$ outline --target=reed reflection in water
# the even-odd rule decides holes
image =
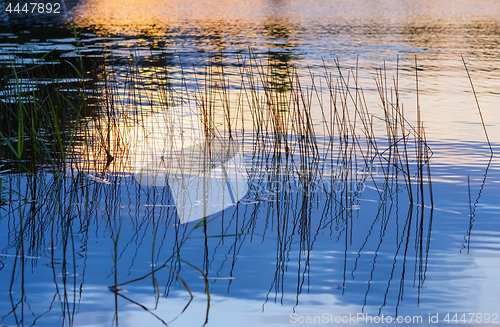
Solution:
[[[133,74],[122,89],[108,80],[100,113],[83,121],[77,144],[68,160],[66,176],[54,175],[42,170],[30,175],[7,175],[10,197],[2,223],[7,246],[3,251],[1,272],[10,271],[9,298],[11,309],[1,317],[7,324],[36,321],[49,324],[59,320],[67,326],[88,322],[94,296],[105,298],[106,302],[99,301],[99,313],[114,312],[113,323],[126,322],[129,312],[145,311],[159,324],[181,323],[183,317],[196,317],[201,325],[210,321],[211,310],[220,310],[215,299],[227,292],[230,297],[259,301],[265,311],[273,301],[295,309],[312,304],[308,293],[317,294],[316,301],[326,298],[371,312],[397,314],[403,298],[418,302],[425,279],[433,224],[433,209],[425,209],[432,201],[429,159],[431,155],[422,126],[413,128],[399,106],[397,81],[392,89],[385,89],[386,73],[382,71],[377,79],[384,115],[385,135],[375,135],[374,119],[363,102],[363,92],[350,72],[326,73],[321,83],[327,86],[327,91],[320,90],[314,78],[309,82],[312,88],[306,89],[298,72],[289,66],[275,75],[276,67],[267,67],[254,59],[240,64],[241,87],[235,90],[228,87],[224,66],[208,66],[195,91],[177,89],[166,83],[154,93],[140,87],[139,75]],[[151,168],[151,161],[136,160],[142,143],[130,143],[139,135],[152,137],[159,149],[166,149],[165,140],[176,133],[168,133],[168,126],[153,128],[161,119],[148,124],[148,116],[164,118],[176,113],[196,119],[202,128],[198,140],[215,145],[237,144],[248,173],[242,200],[195,223],[182,224],[175,187],[163,183],[143,182],[137,161]],[[171,299],[184,299],[186,303],[175,312],[160,310]],[[313,124],[312,107],[320,108],[324,119],[321,125]],[[221,153],[216,147],[208,147],[207,158],[215,158]],[[200,114],[177,111],[192,103]],[[205,310],[192,312],[191,302],[198,309],[203,292]],[[332,269],[318,264],[318,260],[331,260]],[[48,269],[52,273],[40,275],[31,269]],[[188,119],[179,131],[194,127]],[[50,300],[30,300],[37,293]],[[170,145],[183,147],[182,140],[177,139]],[[97,324],[110,319],[95,317]],[[111,249],[111,255],[102,251],[103,246]],[[104,284],[113,292],[105,295]],[[44,291],[32,293],[36,285]],[[408,281],[408,274],[413,276],[414,283]],[[181,153],[175,159],[186,159]]]

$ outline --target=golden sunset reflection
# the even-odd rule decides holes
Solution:
[[[233,115],[231,128],[240,135],[255,128],[249,101],[241,88],[241,64],[250,57],[249,48],[257,49],[260,62],[268,62],[273,78],[270,82],[274,104],[285,103],[293,96],[287,86],[288,73],[296,70],[302,86],[311,89],[313,85],[325,91],[325,70],[336,75],[335,58],[339,58],[344,76],[349,77],[351,91],[356,92],[352,76],[357,76],[369,112],[375,118],[373,128],[378,135],[384,135],[386,127],[382,118],[381,101],[376,85],[377,71],[385,68],[389,87],[393,88],[394,78],[398,75],[401,98],[409,123],[417,125],[417,99],[414,55],[418,60],[418,97],[421,117],[428,141],[462,144],[469,142],[485,143],[486,139],[471,86],[461,59],[462,54],[468,65],[491,143],[500,143],[500,130],[493,127],[500,124],[496,99],[500,85],[496,70],[500,6],[492,1],[400,1],[396,7],[392,1],[319,1],[315,2],[266,0],[253,1],[201,0],[181,1],[90,0],[81,2],[74,12],[76,24],[106,38],[105,49],[119,58],[132,58],[139,64],[137,75],[146,91],[142,98],[158,103],[166,95],[154,89],[167,80],[158,79],[158,71],[168,71],[169,81],[175,90],[191,98],[191,103],[197,105],[193,94],[203,84],[205,65],[219,65],[224,68],[224,80],[217,83],[228,86],[228,94],[222,94],[220,89],[214,88],[211,96],[217,103],[223,95],[229,105],[228,112],[220,102],[209,114],[220,131],[227,131],[227,114]],[[326,120],[320,102],[329,103],[326,92],[310,98],[311,118],[317,134],[326,133]],[[447,163],[454,154],[448,149],[446,153],[437,152],[434,157],[435,162]],[[263,118],[272,119],[272,114],[266,111],[265,94],[259,90],[258,100],[262,103]],[[220,59],[209,59],[211,54],[224,53]],[[151,109],[157,113],[163,109],[152,103]],[[127,67],[127,60],[112,65]],[[264,128],[270,128],[273,122],[263,121]],[[117,80],[126,74],[117,70]],[[209,72],[217,79],[217,69]],[[162,54],[168,54],[165,60],[159,59]],[[291,125],[284,125],[285,129],[291,130]],[[399,73],[396,67],[399,55]],[[126,97],[127,91],[119,91]]]

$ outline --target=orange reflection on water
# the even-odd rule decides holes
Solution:
[[[105,1],[95,0],[89,0],[79,5],[75,12],[75,21],[78,26],[94,26],[104,31],[115,33],[136,34],[141,33],[154,34],[170,27],[184,26],[194,22],[211,21],[232,22],[261,20],[270,14],[275,15],[276,11],[274,7],[275,1],[258,0],[252,1],[245,1],[215,0],[207,1],[193,0],[189,1],[175,0],[109,0]],[[287,7],[280,5],[281,9]]]

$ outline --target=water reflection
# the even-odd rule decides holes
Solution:
[[[57,166],[66,176],[36,169],[32,175],[1,174],[0,277],[7,282],[0,285],[1,322],[8,325],[31,323],[54,325],[132,323],[149,320],[153,324],[204,324],[209,307],[209,323],[214,324],[233,307],[238,321],[245,315],[261,323],[290,323],[289,314],[345,314],[363,312],[374,315],[423,314],[496,307],[495,292],[498,249],[496,192],[499,162],[488,154],[476,108],[459,55],[465,51],[494,148],[498,148],[498,132],[488,126],[498,125],[495,44],[499,7],[496,1],[439,1],[401,2],[317,1],[197,2],[83,2],[73,11],[82,42],[71,42],[71,33],[50,38],[18,31],[2,36],[0,55],[3,64],[36,65],[48,51],[69,57],[84,53],[85,67],[90,67],[90,56],[105,54],[99,72],[89,85],[101,99],[81,118],[69,164]],[[239,202],[199,223],[179,224],[176,189],[142,181],[141,172],[130,169],[133,154],[126,142],[139,117],[146,117],[188,104],[199,109],[202,116],[213,118],[205,128],[208,135],[237,140],[248,175],[248,193]],[[418,51],[421,118],[425,123],[426,141],[410,126],[416,116],[413,53]],[[43,82],[27,76],[22,93],[38,92],[43,99]],[[19,99],[11,87],[3,87],[2,100]],[[19,167],[3,156],[0,171]],[[56,85],[60,92],[75,88],[64,79]],[[434,152],[432,159],[432,191],[429,169],[430,146]],[[468,201],[467,178],[470,174],[471,201]],[[2,131],[15,129],[4,121]],[[385,74],[372,68],[389,67]],[[467,245],[470,254],[458,252]]]
[[[17,215],[8,215],[11,228],[3,229],[9,235],[19,235],[20,239],[14,240],[17,256],[3,261],[14,276],[10,284],[13,312],[4,317],[8,323],[17,315],[27,320],[22,307],[40,308],[34,318],[44,317],[45,324],[60,318],[65,326],[84,318],[74,310],[79,307],[92,310],[89,300],[106,279],[116,292],[115,322],[122,311],[127,316],[127,305],[118,299],[123,298],[163,320],[167,319],[160,309],[172,297],[178,299],[170,290],[182,285],[179,278],[185,281],[190,290],[201,292],[204,288],[202,276],[220,276],[208,279],[211,293],[216,297],[225,291],[237,298],[250,298],[269,309],[266,298],[286,304],[307,302],[309,292],[318,293],[317,285],[325,285],[321,292],[335,297],[336,288],[346,303],[359,304],[358,292],[349,290],[368,272],[363,266],[373,258],[371,269],[377,271],[377,262],[390,263],[391,258],[382,253],[378,256],[364,250],[368,243],[375,242],[380,248],[383,241],[396,245],[382,234],[372,239],[372,230],[378,228],[395,237],[399,244],[394,255],[393,270],[404,272],[415,264],[407,257],[414,237],[418,247],[418,234],[427,232],[417,229],[415,236],[410,232],[414,208],[409,211],[409,219],[394,236],[391,231],[399,219],[383,204],[379,205],[378,213],[367,231],[366,216],[358,216],[359,208],[345,208],[342,204],[348,192],[339,193],[337,197],[326,197],[323,192],[312,193],[306,186],[301,189],[292,188],[271,194],[272,190],[263,190],[258,198],[254,196],[238,204],[234,210],[224,212],[221,217],[193,230],[193,225],[178,225],[172,195],[168,189],[146,189],[137,187],[136,182],[129,178],[116,176],[107,184],[80,177],[68,182],[44,180],[45,184],[26,186],[26,197],[35,193],[39,199],[59,197],[57,202],[29,202],[25,206],[30,214],[24,217],[25,225],[17,224]],[[25,268],[34,254],[39,254],[37,266],[48,266],[52,272],[43,279],[37,278],[36,283],[46,290],[53,289],[54,295],[50,305],[44,308],[31,302],[34,281],[32,272]],[[241,282],[255,285],[257,292],[249,295],[241,287]],[[261,265],[251,265],[256,260],[277,268],[263,271]],[[337,240],[333,249],[325,246],[332,237]],[[111,255],[100,252],[100,248],[112,246]],[[259,255],[243,260],[249,251],[258,251]],[[272,288],[264,298],[262,293],[267,284]],[[381,300],[378,294],[370,303],[370,307]],[[370,294],[370,281],[365,282],[367,295]],[[330,264],[341,266],[332,270],[326,269]],[[359,207],[370,212],[371,205]],[[392,277],[387,273],[389,288]],[[289,178],[286,174],[274,178]],[[357,255],[349,254],[358,249]],[[417,265],[425,268],[425,262]],[[143,299],[145,292],[151,295]],[[319,263],[327,259],[326,265]]]
[[[236,311],[252,314],[252,307],[239,302],[244,300],[264,309],[264,319],[278,310],[283,320],[295,306],[297,313],[309,314],[309,303],[325,309],[333,303],[339,303],[350,312],[364,312],[372,315],[405,312],[420,300],[419,294],[429,274],[428,259],[435,270],[437,263],[429,250],[439,248],[438,253],[446,249],[439,240],[433,241],[433,210],[404,204],[406,197],[400,198],[399,185],[384,189],[384,202],[372,201],[368,191],[353,204],[348,191],[330,197],[321,191],[292,187],[300,184],[288,183],[291,188],[279,191],[270,186],[210,222],[194,229],[194,224],[178,225],[173,198],[168,188],[141,189],[130,177],[110,176],[110,184],[78,177],[72,181],[52,180],[47,175],[42,184],[29,177],[22,196],[29,199],[33,196],[40,200],[21,203],[23,225],[19,224],[18,207],[10,206],[2,234],[11,246],[3,249],[1,272],[10,275],[11,313],[4,312],[3,319],[7,324],[29,320],[26,311],[29,306],[38,322],[49,324],[61,318],[64,326],[87,320],[81,315],[89,310],[103,310],[102,298],[110,298],[104,305],[110,310],[115,310],[115,321],[125,322],[137,315],[160,324],[162,320],[168,323],[180,314],[174,325],[193,318],[203,325],[206,308],[205,281],[209,286],[211,301],[210,323],[215,323],[220,312],[220,301],[229,296]],[[464,264],[462,259],[447,255],[452,270]],[[104,293],[106,285],[115,284],[115,300]],[[272,178],[269,185],[291,177],[279,174]],[[108,322],[110,318],[96,316],[94,322],[99,325]],[[41,276],[31,268],[48,269],[52,273]],[[177,301],[176,310],[161,310],[172,301]],[[192,304],[188,293],[179,278],[186,282],[194,297]],[[111,255],[98,250],[103,247],[112,247]],[[446,272],[440,264],[440,273],[458,282]],[[346,312],[332,309],[328,313],[342,315]],[[450,291],[433,286],[434,291],[446,293]],[[242,284],[255,291],[249,294]],[[283,304],[280,309],[270,302]],[[485,266],[485,274],[492,269]],[[431,286],[437,281],[431,277]],[[350,207],[343,206],[346,200]]]
[[[131,2],[129,6],[89,1],[81,4],[74,12],[75,22],[84,30],[113,38],[104,42],[118,64],[133,52],[142,64],[163,67],[165,63],[154,60],[163,50],[170,61],[166,64],[174,70],[180,66],[201,68],[210,60],[212,53],[221,53],[229,73],[238,63],[239,55],[247,53],[249,46],[261,58],[272,56],[292,67],[309,67],[315,76],[324,74],[323,60],[330,63],[338,56],[345,67],[358,67],[362,71],[382,67],[382,59],[395,64],[399,54],[402,85],[409,90],[414,87],[413,53],[417,52],[422,70],[421,102],[430,140],[449,140],[449,135],[456,135],[459,139],[480,141],[481,131],[464,133],[463,125],[475,121],[474,111],[466,103],[471,97],[466,96],[467,80],[460,58],[462,54],[471,65],[472,77],[477,86],[486,120],[492,124],[498,124],[498,116],[494,114],[497,81],[495,77],[496,57],[492,51],[498,42],[494,36],[499,22],[495,13],[500,11],[498,4],[487,0],[480,5],[465,0],[451,3],[426,1],[417,3],[387,1],[375,4],[366,1],[341,3],[320,1],[313,4],[300,1],[285,4],[274,1],[257,1],[250,8],[247,3],[221,1],[184,3],[159,1],[142,4]],[[373,88],[373,73],[359,75],[359,81]],[[377,103],[367,94],[367,102]],[[188,82],[196,76],[184,76]],[[233,81],[236,88],[240,81]]]
[[[75,312],[88,286],[106,284],[114,294],[115,323],[120,321],[120,311],[128,312],[124,300],[158,319],[158,323],[169,323],[157,309],[175,287],[182,286],[188,294],[206,291],[208,311],[210,294],[230,293],[234,297],[261,300],[264,310],[273,300],[296,310],[307,293],[338,293],[346,303],[397,315],[406,285],[407,271],[412,271],[418,280],[410,296],[418,304],[427,266],[432,215],[424,214],[424,203],[429,203],[430,185],[422,175],[430,157],[429,149],[416,130],[404,122],[401,107],[389,105],[384,98],[387,136],[380,137],[375,134],[367,108],[357,104],[361,94],[343,75],[328,75],[323,83],[331,87],[323,100],[332,107],[323,106],[322,134],[313,124],[312,109],[323,97],[312,98],[319,90],[306,91],[301,88],[301,78],[282,63],[271,60],[267,67],[254,58],[241,66],[241,90],[236,102],[249,104],[246,115],[240,106],[232,106],[224,65],[209,66],[203,82],[194,94],[167,84],[157,89],[141,88],[141,77],[133,73],[128,81],[135,87],[107,88],[98,114],[82,122],[80,135],[89,134],[76,147],[67,168],[68,177],[42,172],[30,176],[10,175],[8,180],[17,194],[7,205],[7,226],[5,236],[15,249],[6,248],[24,263],[24,255],[36,256],[53,271],[42,284],[55,289],[55,297],[62,307],[60,314],[50,305],[44,318],[47,323],[59,315],[68,326],[79,316]],[[237,139],[241,145],[216,161],[213,170],[239,158],[232,169],[244,164],[249,170],[242,191],[236,186],[236,198],[209,217],[206,212],[193,218],[208,217],[198,223],[178,224],[192,219],[179,204],[183,189],[179,191],[170,170],[177,161],[187,163],[180,168],[197,169],[196,160],[181,151],[195,147],[199,143],[224,146]],[[21,290],[21,298],[13,300],[4,319],[16,321],[18,314],[24,318],[25,295],[30,290],[23,283],[33,275],[21,265],[20,278],[11,278],[9,291]],[[152,307],[136,299],[135,294],[151,294],[158,305]],[[388,282],[383,292],[375,288],[375,273]],[[177,157],[164,156],[164,166],[158,167],[164,150],[177,151]],[[287,81],[286,87],[276,87],[267,77],[280,81]],[[103,246],[111,247],[111,255],[101,252]],[[19,271],[15,263],[11,274],[16,277]],[[200,113],[189,111],[191,102]],[[400,217],[400,212],[407,212],[405,223]],[[387,89],[394,99],[400,95]],[[209,311],[200,315],[209,320]],[[357,134],[355,125],[362,126]]]

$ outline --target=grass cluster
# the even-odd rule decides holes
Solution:
[[[251,53],[248,58],[239,58],[235,69],[221,64],[217,56],[213,56],[205,68],[172,72],[167,68],[151,68],[146,74],[132,61],[120,80],[110,78],[105,81],[104,97],[100,111],[91,122],[84,138],[85,146],[78,148],[79,163],[74,166],[79,170],[104,174],[108,171],[130,171],[129,149],[131,129],[158,113],[171,112],[178,114],[179,118],[175,124],[182,124],[183,110],[197,112],[207,139],[235,140],[242,144],[244,153],[254,148],[259,157],[252,158],[249,169],[257,185],[262,179],[262,171],[302,178],[305,184],[320,184],[326,192],[332,192],[334,184],[360,189],[368,180],[381,197],[387,185],[403,183],[411,203],[424,200],[424,184],[430,184],[430,168],[428,164],[432,153],[426,142],[424,129],[421,121],[417,90],[417,117],[408,118],[400,99],[398,72],[391,78],[383,67],[377,74],[375,81],[380,100],[374,111],[369,108],[355,70],[343,70],[339,62],[335,62],[333,72],[325,67],[323,76],[315,76],[311,73],[301,76],[299,71],[292,67],[283,67],[271,61],[262,61]],[[375,133],[380,124],[385,125],[385,134]]]
[[[90,105],[97,92],[93,83],[95,75],[85,71],[81,59],[71,61],[57,57],[49,52],[39,58],[34,54],[28,54],[29,59],[13,57],[3,61],[0,71],[2,78],[0,84],[0,115],[2,119],[0,123],[0,155],[6,168],[19,172],[34,172],[40,168],[44,169],[49,168],[56,173],[62,173],[75,139],[75,131],[80,127],[83,117],[91,115]]]

